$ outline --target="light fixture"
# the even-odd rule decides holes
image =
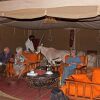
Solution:
[[[57,20],[56,19],[52,17],[46,16],[44,20],[43,18],[43,23],[48,24],[52,24],[57,23]]]

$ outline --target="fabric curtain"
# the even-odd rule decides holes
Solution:
[[[73,47],[74,39],[74,29],[72,29],[70,30],[70,34],[69,47],[72,48]]]

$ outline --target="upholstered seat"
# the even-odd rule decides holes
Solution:
[[[81,64],[78,64],[75,70],[75,74],[82,73],[85,71],[86,73],[87,67],[87,56],[80,56]],[[58,72],[60,73],[60,81],[63,73],[63,69],[66,65],[67,67],[67,64],[63,63],[62,62],[58,68]],[[69,55],[67,55],[66,54],[65,59],[68,59]]]
[[[29,71],[34,69],[38,66],[39,66],[40,55],[38,54],[34,54],[24,53],[24,55],[26,59],[24,63],[25,68],[24,66],[24,68],[18,77],[24,74],[25,73],[29,72]],[[11,77],[16,76],[15,70],[14,70],[13,66],[14,62],[8,62],[7,66],[6,67],[6,71],[7,77]]]
[[[88,77],[87,74],[73,74],[73,75],[69,77],[70,78],[66,80],[66,84],[61,87],[61,91],[62,89],[63,91],[66,95],[71,95],[75,96],[75,98],[79,97],[80,96],[84,98],[85,99],[87,97],[91,99],[92,100],[92,99],[97,97],[100,96],[100,68],[95,68],[97,69],[93,69],[93,71],[91,81]]]

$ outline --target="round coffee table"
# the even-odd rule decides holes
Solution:
[[[49,75],[46,74],[34,76],[27,76],[27,82],[30,87],[35,87],[33,86],[37,87],[41,87],[39,88],[44,87],[51,87],[58,86],[59,80],[59,73],[57,72],[53,72],[53,74]]]

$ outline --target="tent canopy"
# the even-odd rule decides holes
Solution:
[[[0,24],[3,25],[7,25],[17,27],[32,29],[41,29],[58,28],[75,27],[83,28],[96,29],[100,29],[100,0],[2,0],[0,3],[0,16],[1,16],[0,20]],[[42,20],[46,18],[46,16],[50,16],[55,18],[57,21],[57,23],[50,24],[44,24]]]
[[[0,2],[0,15],[3,16],[19,18],[34,18],[44,16],[44,15],[57,17],[70,18],[81,18],[92,17],[96,16],[100,14],[100,0],[2,0],[2,2]]]

